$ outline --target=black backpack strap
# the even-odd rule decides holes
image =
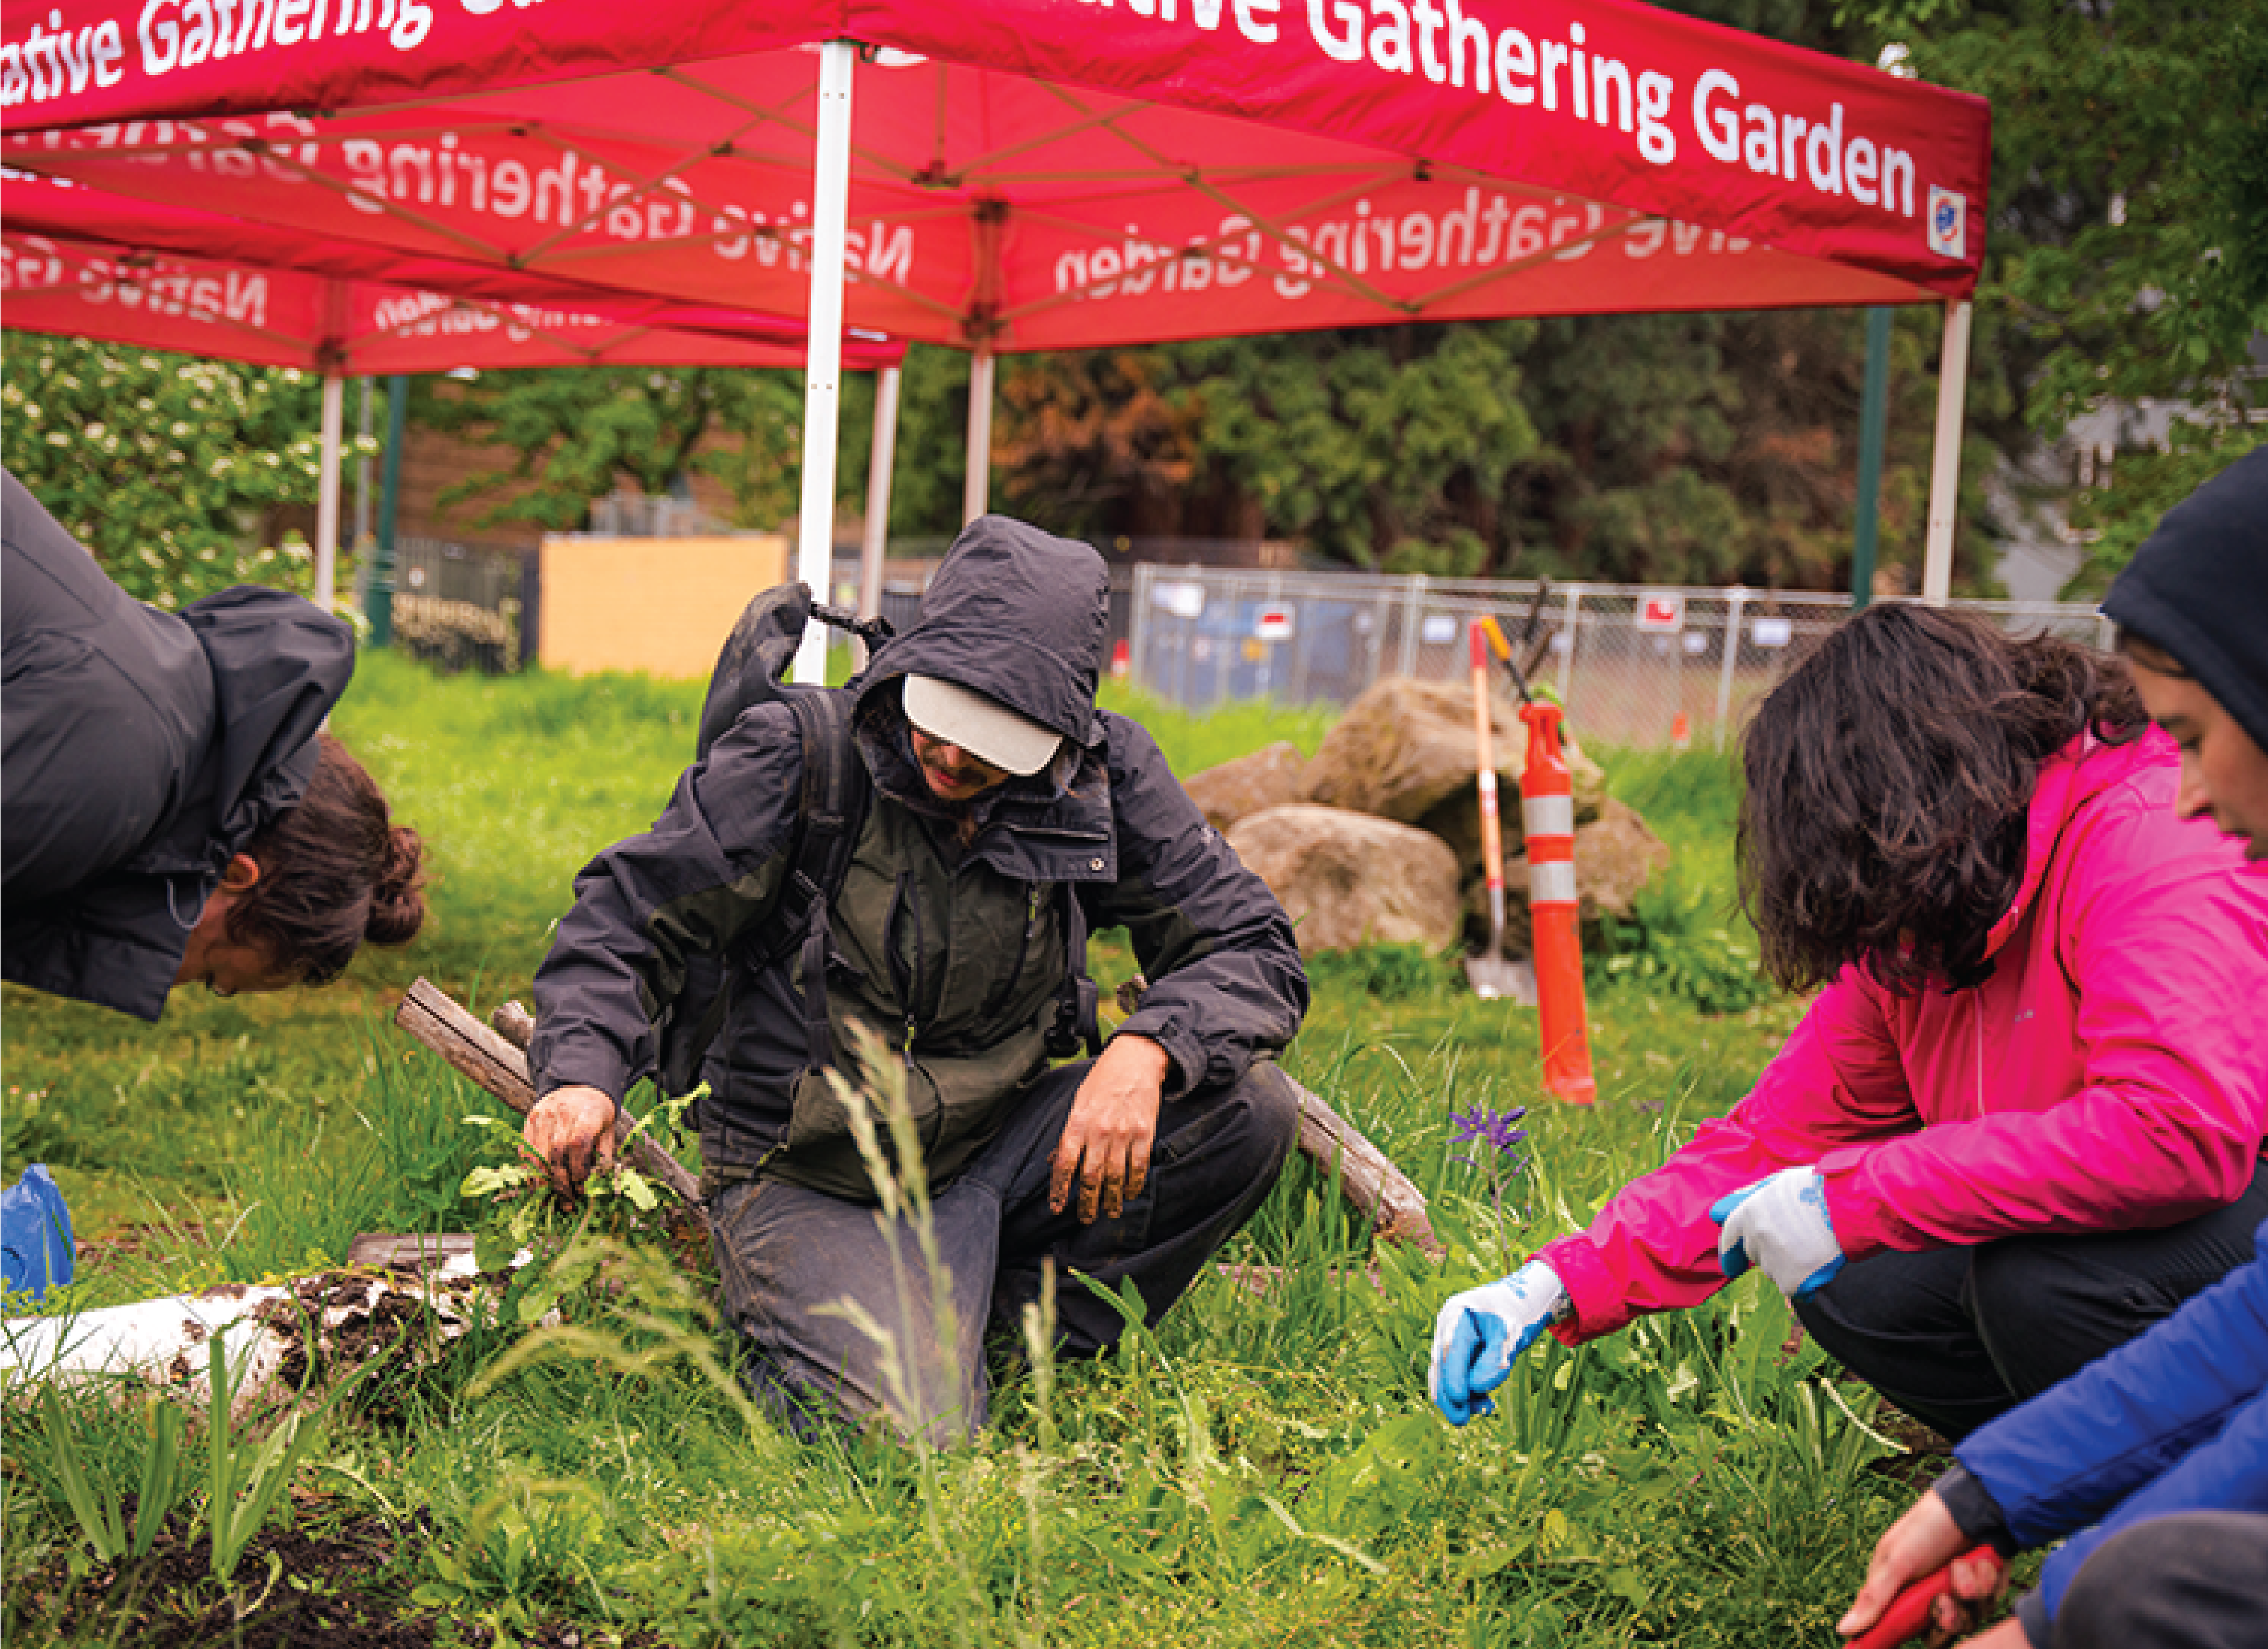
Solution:
[[[834,1064],[826,979],[830,936],[829,908],[846,878],[868,800],[869,781],[850,729],[850,694],[837,689],[786,694],[797,719],[804,755],[801,808],[795,861],[771,923],[762,961],[769,965],[800,939],[807,1052],[812,1069],[824,1069]]]
[[[1056,1001],[1055,1013],[1044,1049],[1050,1058],[1072,1058],[1083,1047],[1089,1058],[1099,1056],[1102,1045],[1099,1022],[1099,988],[1087,971],[1088,924],[1075,883],[1060,882],[1064,905],[1062,922],[1066,945],[1065,972]]]

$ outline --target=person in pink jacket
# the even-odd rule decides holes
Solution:
[[[1790,1293],[1804,1326],[1852,1372],[1919,1419],[1956,1439],[2139,1333],[2246,1261],[2268,1202],[2261,1157],[2268,1112],[2268,882],[2208,821],[2177,817],[2178,755],[2148,720],[2121,663],[2053,638],[2014,639],[1970,615],[1904,604],[1870,608],[1840,629],[1765,700],[1746,739],[1740,844],[1743,897],[1774,976],[1790,990],[1824,988],[1749,1095],[1654,1172],[1623,1188],[1582,1233],[1552,1241],[1511,1277],[1454,1296],[1437,1319],[1430,1382],[1435,1403],[1458,1425],[1484,1412],[1515,1356],[1547,1326],[1570,1344],[1615,1330],[1641,1314],[1696,1305],[1753,1264]]]

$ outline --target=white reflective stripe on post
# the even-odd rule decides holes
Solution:
[[[1547,836],[1572,836],[1574,830],[1574,809],[1572,797],[1559,794],[1522,798],[1521,814],[1524,836],[1529,840]]]
[[[1569,861],[1535,861],[1531,859],[1529,866],[1530,907],[1549,904],[1574,904],[1579,898],[1575,866]]]
[[[821,46],[815,174],[812,204],[806,410],[796,574],[821,601],[830,600],[843,304],[843,273],[855,44],[836,40]],[[793,678],[798,683],[821,684],[825,677],[828,626],[814,622],[807,627],[795,660]]]
[[[1941,605],[1948,599],[1957,510],[1966,383],[1969,366],[1971,306],[1965,301],[1948,304],[1946,309],[1921,600],[1932,605]]]
[[[996,357],[989,342],[976,350],[971,362],[968,416],[966,438],[963,516],[964,526],[986,513],[989,507],[989,478]]]
[[[334,610],[342,484],[342,441],[343,410],[343,379],[336,373],[327,373],[323,379],[320,418],[321,469],[319,482],[314,601],[327,614]]]

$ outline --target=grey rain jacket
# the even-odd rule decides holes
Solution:
[[[992,1134],[1046,1061],[1044,1043],[1066,966],[1063,884],[1071,886],[1094,927],[1125,926],[1151,984],[1139,1009],[1121,1028],[1159,1042],[1171,1059],[1166,1101],[1200,1086],[1227,1085],[1291,1040],[1307,1007],[1307,986],[1291,924],[1275,898],[1206,823],[1140,725],[1094,706],[1107,619],[1108,573],[1093,548],[990,516],[966,528],[935,577],[917,625],[879,651],[854,693],[853,730],[873,789],[848,873],[832,909],[828,998],[836,1069],[857,1077],[853,1023],[866,1025],[902,1062],[933,1183],[948,1180]],[[777,701],[752,707],[681,780],[654,828],[599,855],[577,880],[577,899],[535,983],[539,1025],[531,1056],[539,1092],[584,1083],[617,1097],[656,1064],[658,1025],[676,1003],[692,953],[734,954],[771,912],[792,863],[803,758],[792,711]],[[714,1167],[764,1172],[845,1196],[872,1196],[824,1074],[808,1069],[799,952],[758,971],[741,955],[728,965],[725,1025],[703,1071],[712,1092],[701,1108],[704,1158]],[[930,799],[912,759],[899,692],[907,673],[931,674],[987,694],[1066,736],[1052,767],[978,798],[965,846],[952,811]]]
[[[320,725],[346,688],[355,662],[351,629],[302,599],[272,590],[239,586],[167,615],[130,599],[11,475],[0,472],[0,972],[10,981],[156,1020],[174,981],[188,937],[229,859],[271,819],[298,802],[315,769]]]

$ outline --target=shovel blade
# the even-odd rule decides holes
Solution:
[[[1469,983],[1475,995],[1485,1000],[1506,1000],[1521,1006],[1536,1006],[1539,999],[1535,974],[1532,962],[1527,960],[1508,960],[1494,954],[1467,958],[1464,964]]]

